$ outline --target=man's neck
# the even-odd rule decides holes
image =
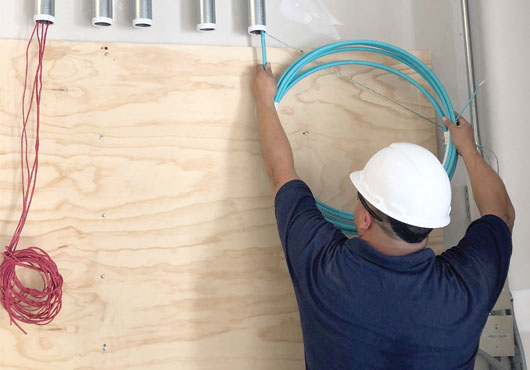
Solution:
[[[368,243],[372,247],[380,253],[391,256],[403,256],[411,254],[421,250],[425,248],[427,243],[428,238],[418,243],[408,243],[402,240],[397,240],[387,235],[381,230],[371,230],[360,236],[359,237]]]

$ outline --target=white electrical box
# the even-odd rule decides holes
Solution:
[[[480,343],[479,347],[490,355],[495,357],[508,356],[514,356],[514,342],[513,319],[513,315],[492,315],[488,317],[487,322],[481,335]]]

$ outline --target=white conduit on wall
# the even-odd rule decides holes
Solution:
[[[97,27],[105,27],[113,25],[113,0],[94,0],[92,24]]]
[[[467,73],[468,77],[468,95],[471,96],[476,89],[476,86],[474,72],[474,65],[470,30],[469,11],[468,0],[462,0],[462,11],[464,35],[466,62]],[[479,150],[482,154],[481,143],[478,115],[477,112],[477,99],[473,99],[470,108],[470,121],[473,125],[474,130],[475,142],[479,147]]]
[[[249,22],[248,33],[252,35],[259,35],[262,31],[266,32],[266,19],[265,0],[249,0]]]
[[[137,28],[144,28],[152,26],[152,0],[135,0],[135,16],[132,22],[133,26]]]
[[[197,31],[203,32],[214,31],[216,28],[215,0],[198,0],[198,7],[199,21],[197,25]]]
[[[55,0],[35,0],[35,14],[33,18],[35,22],[41,21],[42,22],[47,22],[54,25],[55,19]]]

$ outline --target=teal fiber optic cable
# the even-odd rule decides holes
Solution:
[[[278,81],[278,91],[275,98],[275,103],[278,104],[288,91],[298,82],[308,76],[323,69],[344,65],[361,65],[381,69],[396,75],[410,83],[420,91],[432,104],[438,117],[447,117],[456,123],[453,106],[444,87],[436,76],[421,60],[404,50],[393,45],[381,42],[368,40],[354,40],[328,44],[314,50],[301,57],[288,68]],[[406,65],[418,73],[429,85],[435,94],[432,94],[412,78],[391,67],[374,62],[359,60],[343,60],[323,63],[311,68],[303,69],[309,64],[323,57],[342,52],[369,52],[388,56]],[[353,223],[353,214],[332,207],[317,199],[317,205],[325,218],[346,234],[353,235],[357,233]],[[457,153],[450,134],[444,125],[443,130],[447,135],[443,166],[451,180],[453,176],[457,162]],[[264,34],[262,31],[262,50],[264,50],[263,42]],[[266,62],[264,53],[264,65]]]
[[[267,62],[266,43],[265,38],[265,31],[262,30],[260,33],[261,35],[261,42],[262,56],[263,66],[265,69]]]
[[[465,104],[461,110],[456,117],[456,122],[460,118],[463,113],[474,99],[476,96],[478,92],[481,87],[485,82],[486,81],[482,81],[476,88],[474,92],[467,102]]]

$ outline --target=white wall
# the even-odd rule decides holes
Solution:
[[[347,0],[267,0],[268,29],[270,34],[295,47],[315,47],[340,39],[369,39],[385,41],[407,49],[429,49],[432,53],[434,70],[444,84],[456,107],[462,106],[467,99],[467,85],[462,32],[462,23],[459,0],[442,1],[438,0]],[[490,0],[473,0],[472,5],[472,18],[478,67],[477,79],[486,74],[489,82],[479,96],[482,133],[486,144],[496,151],[501,161],[501,171],[517,208],[518,218],[514,236],[514,255],[510,277],[512,287],[521,298],[530,287],[530,282],[524,269],[530,255],[524,244],[530,236],[524,226],[528,221],[528,210],[523,207],[529,202],[523,181],[529,176],[528,161],[521,160],[519,153],[523,153],[525,122],[530,115],[526,87],[530,82],[523,66],[529,58],[528,25],[524,22],[530,15],[530,6],[527,0],[513,0],[509,2]],[[92,0],[56,1],[57,22],[49,32],[49,39],[88,41],[223,45],[245,46],[258,45],[258,38],[247,36],[247,0],[217,0],[217,30],[210,33],[199,33],[195,31],[197,20],[196,0],[154,0],[154,26],[149,29],[135,29],[131,27],[133,1],[115,0],[115,25],[110,28],[99,29],[90,26]],[[28,38],[32,26],[33,0],[5,1],[0,6],[0,38]],[[467,223],[464,207],[464,187],[467,181],[464,169],[460,164],[453,182],[453,203],[452,222],[445,232],[447,245],[453,245],[462,236]],[[526,301],[515,299],[519,316],[530,349],[530,321],[523,320],[524,306],[530,308],[530,293]],[[284,46],[269,39],[268,46]],[[334,28],[331,22],[334,18],[341,24]]]
[[[510,287],[513,295],[516,314],[527,352],[530,352],[530,272],[528,268],[530,261],[530,249],[528,245],[530,240],[530,196],[528,183],[530,179],[530,161],[528,157],[528,136],[530,132],[530,74],[529,70],[530,50],[530,27],[528,22],[530,15],[530,2],[526,0],[499,1],[493,0],[475,0],[470,2],[472,31],[475,53],[476,76],[477,82],[486,77],[487,84],[478,101],[483,143],[494,150],[500,158],[500,172],[516,209],[516,222],[513,233],[513,251],[509,276]]]

